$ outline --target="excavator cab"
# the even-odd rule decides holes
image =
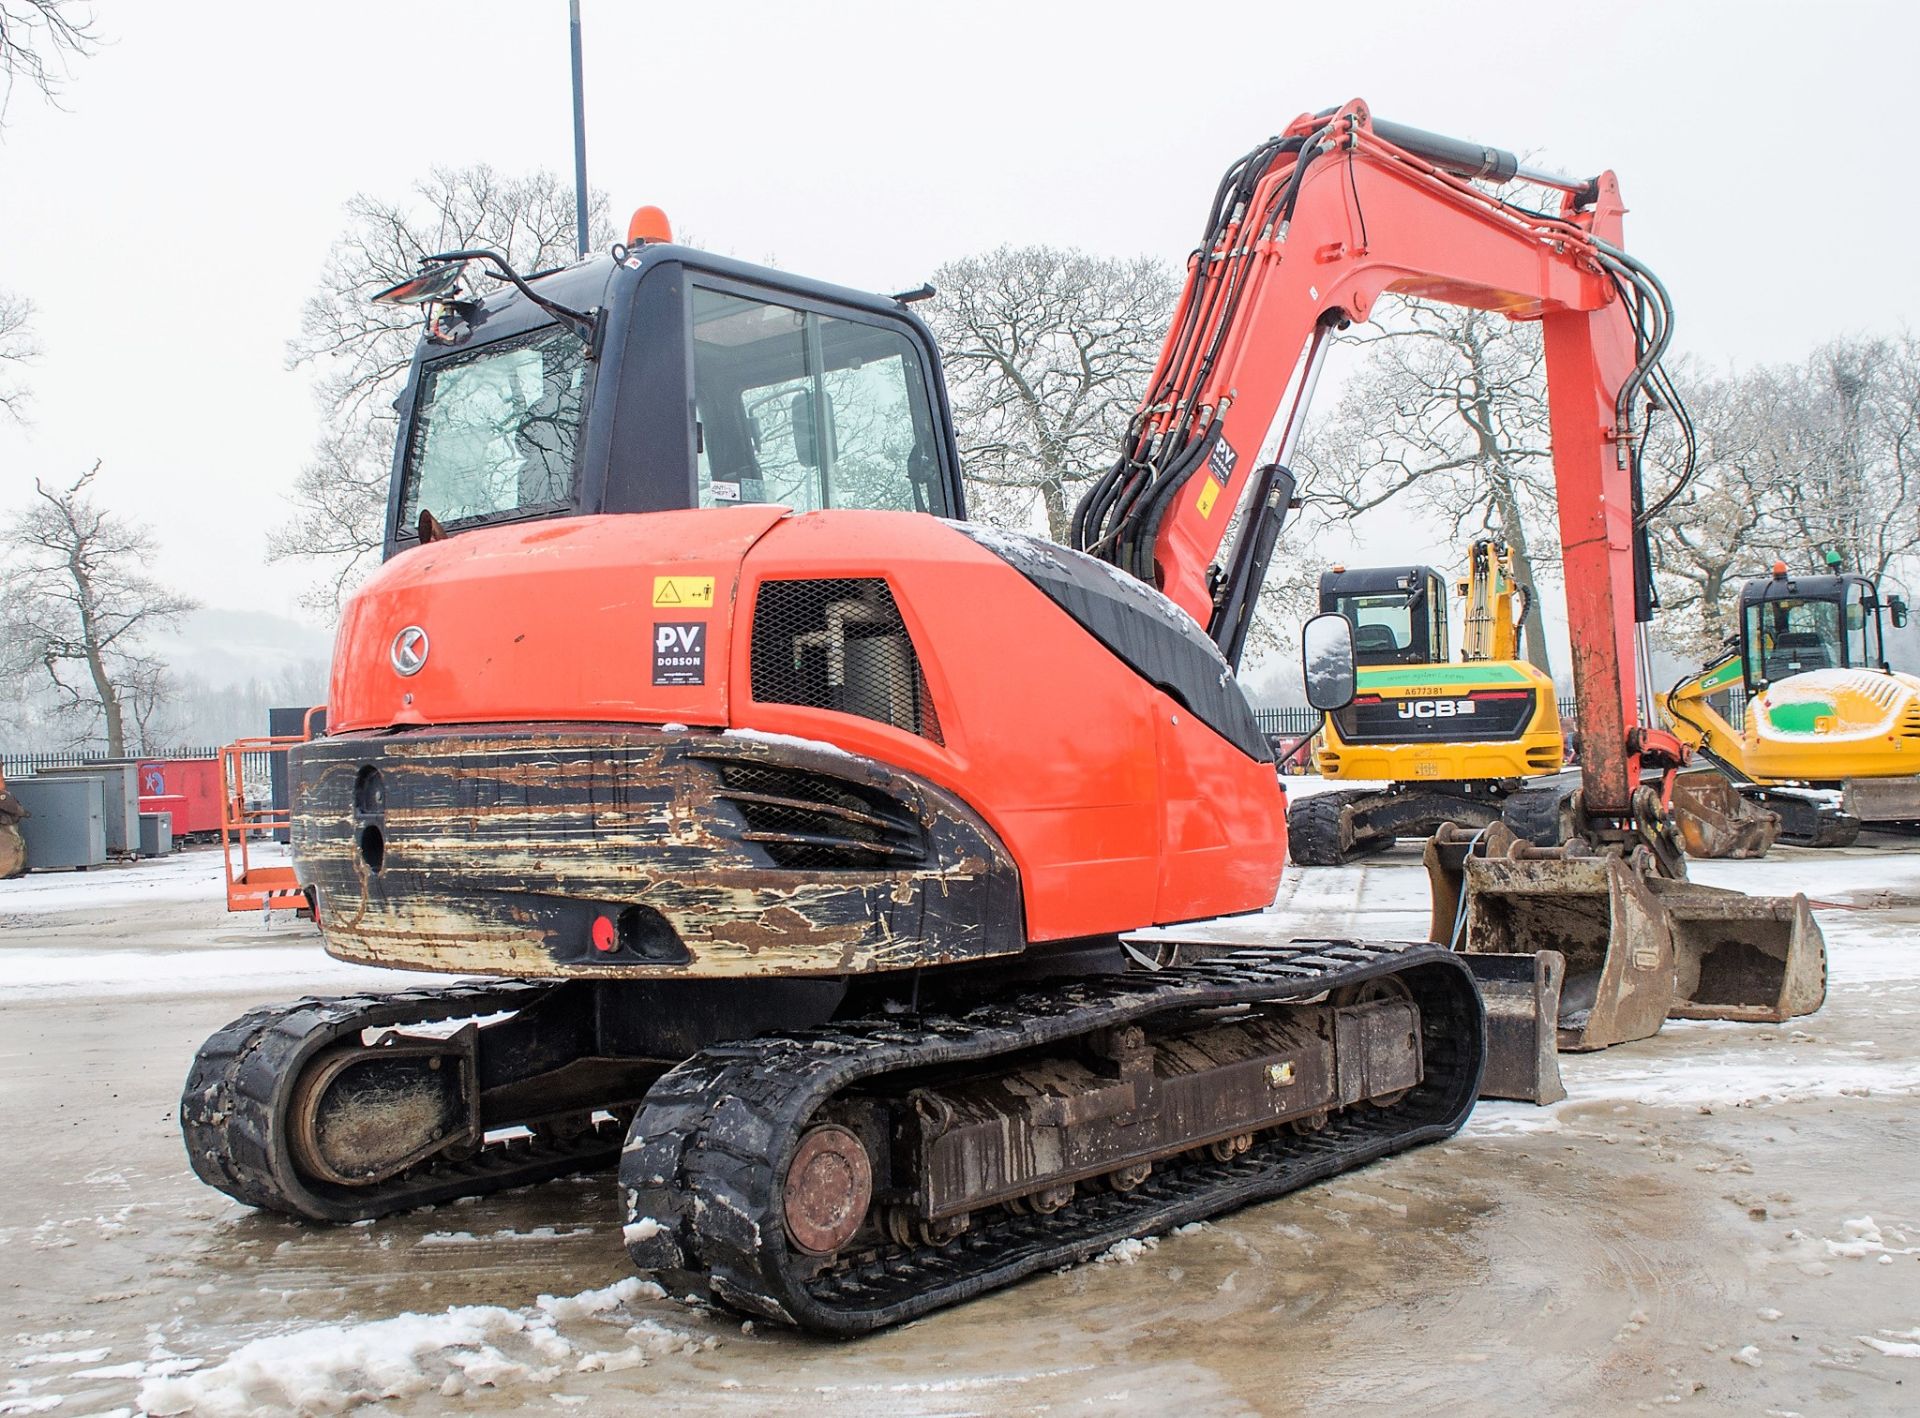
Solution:
[[[1446,583],[1434,569],[1423,565],[1353,569],[1335,567],[1320,576],[1319,611],[1341,615],[1353,625],[1356,662],[1361,666],[1445,663],[1449,658]]]
[[[672,244],[646,244],[530,278],[483,296],[463,297],[455,283],[481,259],[442,262],[398,288],[391,303],[429,303],[430,314],[399,409],[403,425],[387,512],[385,559],[415,547],[426,525],[449,532],[559,517],[773,504],[802,512],[830,508],[919,511],[958,519],[966,514],[957,458],[933,336],[902,302],[752,266]],[[660,359],[662,349],[687,350],[685,359]]]
[[[1881,615],[1888,610],[1897,628],[1907,619],[1905,602],[1892,596],[1883,607],[1873,580],[1855,573],[1791,577],[1784,563],[1776,563],[1770,578],[1749,580],[1742,588],[1739,599],[1741,656],[1744,682],[1750,695],[1771,684],[1809,671],[1848,668],[1887,669]]]

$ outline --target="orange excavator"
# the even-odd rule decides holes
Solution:
[[[617,1162],[628,1252],[673,1289],[822,1333],[861,1333],[1453,1133],[1480,1091],[1487,1028],[1468,953],[1437,943],[1283,939],[1249,949],[1134,931],[1267,908],[1286,860],[1284,789],[1234,671],[1293,485],[1285,466],[1331,335],[1392,290],[1499,310],[1544,326],[1583,747],[1585,842],[1621,861],[1660,835],[1643,781],[1682,756],[1668,736],[1634,722],[1634,460],[1641,401],[1662,347],[1653,278],[1619,250],[1622,205],[1612,176],[1557,184],[1559,211],[1524,211],[1469,180],[1514,177],[1512,155],[1376,121],[1361,102],[1301,118],[1230,166],[1218,188],[1163,353],[1124,450],[1077,509],[1072,548],[969,524],[936,346],[906,304],[676,247],[651,208],[610,255],[524,278],[491,252],[447,252],[383,298],[425,306],[426,328],[403,398],[384,565],[351,599],[338,630],[326,737],[294,748],[292,851],[336,958],[484,979],[254,1010],[210,1038],[191,1067],[181,1124],[198,1175],[243,1202],[313,1220],[354,1220]],[[1308,627],[1310,693],[1327,710],[1353,695],[1352,639],[1337,616]],[[507,282],[483,297],[462,283],[477,262]]]

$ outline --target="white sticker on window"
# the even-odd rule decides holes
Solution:
[[[710,482],[710,490],[714,502],[739,502],[741,497],[739,483],[735,481],[717,481]]]

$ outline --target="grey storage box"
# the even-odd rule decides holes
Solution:
[[[141,812],[139,816],[139,856],[148,858],[165,856],[173,852],[171,823],[173,815],[169,812]]]
[[[39,770],[39,776],[68,775],[99,777],[104,781],[104,820],[106,847],[109,854],[133,855],[139,846],[139,793],[137,765],[132,759],[64,767],[52,767]]]
[[[106,780],[98,775],[63,773],[38,775],[8,780],[8,788],[30,815],[20,826],[26,841],[28,870],[99,866],[107,860],[105,817]]]

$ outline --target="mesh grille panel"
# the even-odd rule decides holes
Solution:
[[[938,720],[916,653],[886,582],[878,578],[770,581],[759,586],[752,622],[751,655],[752,698],[759,702],[798,705],[860,715],[942,743]]]

